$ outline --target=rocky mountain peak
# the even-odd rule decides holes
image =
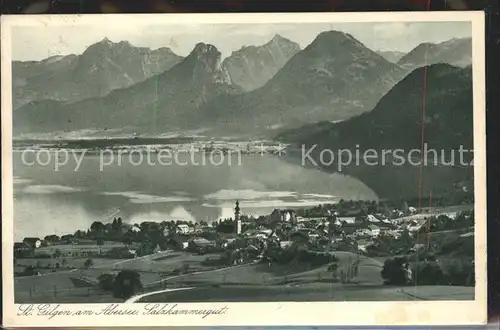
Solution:
[[[13,103],[16,108],[33,100],[48,99],[73,102],[92,97],[101,97],[114,90],[130,86],[141,82],[150,77],[167,71],[180,62],[182,58],[166,48],[156,51],[143,47],[135,47],[127,41],[113,42],[106,37],[88,47],[81,55],[54,56],[41,61],[24,64],[14,64],[14,74],[16,84]]]
[[[269,43],[281,44],[279,43],[291,43],[291,41],[289,39],[285,38],[282,36],[278,34],[275,34],[271,40],[270,39]]]
[[[337,53],[341,47],[343,54],[347,54],[355,52],[364,52],[368,49],[360,42],[351,35],[340,31],[331,30],[320,33],[314,40],[306,49],[311,51],[315,51],[329,55]]]
[[[214,45],[202,43],[197,43],[193,50],[186,59],[186,63],[190,63],[191,68],[194,80],[199,80],[200,83],[208,79],[218,84],[230,84],[231,81],[228,74],[222,65],[220,52]]]
[[[220,53],[217,48],[213,45],[201,42],[196,44],[192,52],[192,54],[198,55],[205,54],[210,54],[216,56],[220,56]]]
[[[273,38],[263,45],[255,46],[244,46],[237,51],[233,51],[231,55],[224,60],[223,65],[228,71],[232,81],[242,87],[247,91],[253,90],[262,86],[278,72],[294,55],[300,51],[300,45],[277,34],[275,34]]]
[[[157,49],[154,51],[160,53],[165,54],[175,54],[175,53],[171,48],[167,47],[161,47]]]
[[[356,42],[357,40],[350,34],[341,31],[333,30],[328,30],[330,31],[326,31],[322,32],[316,37],[315,42],[348,42],[346,41]]]
[[[398,61],[398,65],[411,69],[437,63],[447,63],[457,66],[464,67],[472,63],[472,38],[455,38],[450,40],[439,43],[433,43],[425,42],[418,45],[412,50]]]
[[[91,45],[84,51],[82,55],[95,54],[96,54],[109,51],[118,44],[115,43],[110,40],[106,37],[100,41]]]

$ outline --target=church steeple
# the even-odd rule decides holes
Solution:
[[[241,234],[241,225],[240,212],[239,201],[237,200],[235,204],[235,210],[234,208],[235,214],[236,232],[237,235]]]
[[[235,220],[239,220],[240,215],[240,211],[239,202],[238,199],[235,204]]]

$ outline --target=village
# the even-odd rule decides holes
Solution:
[[[296,273],[312,271],[321,267],[331,273],[333,279],[345,283],[353,279],[358,273],[360,258],[374,258],[382,262],[402,257],[430,260],[429,256],[464,245],[465,240],[473,239],[474,231],[473,209],[467,205],[418,209],[404,203],[399,209],[380,202],[342,201],[303,209],[276,209],[267,216],[254,217],[241,214],[239,202],[235,201],[234,218],[220,219],[212,223],[176,221],[152,222],[145,221],[139,224],[127,224],[120,218],[114,218],[111,223],[94,222],[88,230],[79,230],[74,233],[61,236],[49,235],[43,238],[29,237],[14,244],[15,276],[32,295],[33,287],[25,284],[66,272],[74,287],[94,287],[112,289],[111,279],[120,271],[133,271],[140,274],[142,291],[154,284],[166,284],[171,278],[238,267],[253,264],[264,264],[267,269],[278,269],[286,277]],[[473,261],[473,243],[466,256],[462,255],[458,259]],[[348,264],[339,261],[338,256],[349,254]],[[431,239],[431,234],[453,238]],[[411,281],[411,271],[407,270],[407,282]]]

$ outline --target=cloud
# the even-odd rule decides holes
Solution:
[[[128,223],[133,224],[140,223],[146,221],[158,222],[175,220],[174,221],[180,220],[185,221],[195,221],[194,216],[184,208],[179,206],[174,209],[170,212],[166,213],[158,212],[151,212],[136,214],[132,215]]]
[[[252,190],[251,189],[243,190],[231,190],[223,189],[211,194],[206,195],[204,199],[213,200],[229,200],[233,201],[237,199],[240,200],[249,200],[267,198],[276,198],[291,197],[295,197],[296,193],[295,192],[279,191],[268,192]]]
[[[105,192],[102,194],[109,196],[121,196],[129,198],[130,202],[136,204],[164,203],[177,202],[182,202],[193,201],[194,199],[188,197],[178,196],[167,197],[163,196],[158,196],[146,194],[138,192]]]
[[[402,22],[396,22],[392,23],[383,23],[375,24],[373,28],[373,34],[378,38],[387,38],[387,39],[396,37],[405,36],[409,37],[413,35],[414,31],[412,29],[410,24]]]
[[[240,206],[242,209],[255,208],[294,208],[312,206],[316,206],[320,203],[316,200],[307,200],[285,201],[277,199],[271,200],[261,200],[263,201],[255,200],[244,200],[240,202]],[[203,207],[220,208],[222,209],[230,207],[228,203],[221,203],[217,204],[209,203],[204,203]]]
[[[337,197],[332,195],[324,194],[306,194],[302,195],[305,197],[309,197],[323,199],[336,199]]]
[[[13,181],[13,185],[22,185],[29,184],[33,182],[33,180],[29,179],[25,179],[15,176],[14,175]]]
[[[33,185],[27,187],[22,190],[23,193],[28,194],[46,194],[67,193],[71,193],[84,191],[82,189],[59,185]]]

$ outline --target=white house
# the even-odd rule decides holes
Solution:
[[[394,230],[390,230],[386,232],[386,233],[396,239],[398,239],[403,235],[399,232]]]
[[[410,250],[411,252],[415,252],[424,250],[426,249],[426,245],[424,244],[415,244]]]
[[[177,233],[182,234],[188,234],[192,232],[192,228],[185,224],[179,224],[181,225],[177,225]]]
[[[410,232],[416,232],[420,230],[425,224],[426,223],[422,221],[420,222],[413,221],[407,226],[407,230]]]
[[[295,212],[292,210],[283,210],[275,209],[271,214],[271,222],[290,222],[291,220],[296,218]]]
[[[369,225],[370,233],[373,236],[378,236],[380,233],[380,228],[377,226],[373,225]]]
[[[243,235],[249,238],[267,238],[272,232],[272,230],[268,230],[264,229],[261,230],[257,229],[252,229],[244,232]]]
[[[370,215],[367,215],[367,221],[371,222],[372,223],[377,223],[381,221],[373,215],[372,214],[368,214]]]
[[[298,223],[305,222],[309,221],[307,220],[309,219],[299,216],[297,216],[296,219]]]
[[[364,252],[368,251],[365,249],[367,248],[366,244],[358,244],[358,250]]]
[[[153,252],[156,253],[160,253],[162,251],[160,246],[161,245],[157,244],[154,249]]]
[[[23,243],[33,248],[40,248],[42,243],[40,239],[38,238],[25,238],[23,241]]]
[[[263,233],[264,234],[269,235],[273,232],[272,231],[271,229],[259,229],[259,233]]]
[[[355,223],[356,219],[356,217],[338,217],[337,220],[338,221],[341,223],[344,222],[351,224]],[[336,223],[337,225],[337,222]]]
[[[229,238],[231,239],[227,239],[226,242],[223,243],[223,247],[226,248],[231,244],[237,240],[234,238]]]
[[[396,209],[392,211],[393,215],[400,217],[403,217],[404,215],[404,213],[400,210]]]

